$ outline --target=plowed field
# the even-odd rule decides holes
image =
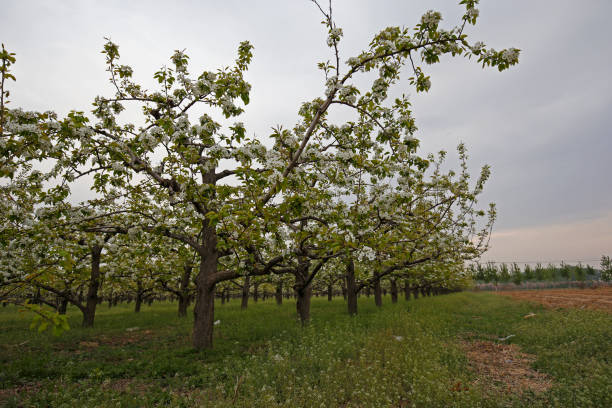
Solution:
[[[514,291],[506,292],[498,292],[499,294],[512,297],[517,299],[536,302],[540,303],[547,307],[558,308],[563,307],[597,309],[612,312],[612,287],[602,287],[595,289],[561,289],[539,290]]]

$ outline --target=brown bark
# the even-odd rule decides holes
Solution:
[[[302,325],[304,325],[308,323],[310,319],[310,308],[312,293],[311,281],[308,280],[310,267],[310,262],[302,257],[298,257],[298,264],[295,276],[296,280],[294,289],[296,294],[296,309]]]
[[[208,220],[203,220],[203,229],[202,248],[199,272],[196,278],[196,302],[194,308],[194,318],[193,341],[194,348],[199,350],[212,348],[213,344],[214,310],[214,299],[216,283],[213,276],[217,273],[219,255],[216,248],[217,244],[217,239],[215,227],[209,225]]]
[[[188,297],[180,296],[179,295],[178,310],[178,316],[181,317],[186,317],[187,313],[187,309],[189,304],[189,300]]]
[[[378,307],[382,307],[382,290],[380,278],[376,275],[375,276],[374,285],[374,289],[375,305]]]
[[[309,283],[305,288],[299,289],[297,292],[297,299],[296,306],[299,317],[302,325],[306,325],[310,319],[310,308],[312,293],[312,287]]]
[[[139,313],[140,312],[143,300],[143,291],[142,284],[140,280],[137,280],[137,288],[135,302],[135,310],[134,308],[135,313]]]
[[[254,302],[258,302],[259,297],[259,293],[258,289],[259,285],[259,282],[255,282],[253,286],[253,298]]]
[[[411,289],[409,284],[407,283],[405,283],[404,290],[405,301],[409,301],[411,297]]]
[[[394,279],[392,279],[390,285],[391,283],[390,293],[391,291],[391,297],[392,303],[397,303],[398,299],[398,290],[397,281]]]
[[[38,288],[34,295],[31,303],[34,304],[41,304],[41,292],[40,288]]]
[[[283,295],[283,283],[278,281],[275,294],[276,304],[278,305],[282,305]]]
[[[242,289],[242,294],[241,309],[246,309],[248,305],[248,301],[250,286],[250,276],[245,276],[244,281]]]
[[[194,309],[194,321],[193,340],[194,348],[199,350],[204,349],[211,349],[213,346],[214,309],[214,302],[215,284],[208,284],[204,283],[197,288],[197,292],[196,303]]]
[[[82,327],[93,327],[94,323],[95,313],[98,302],[98,292],[100,285],[100,263],[102,248],[101,246],[95,245],[91,248],[91,265],[90,278],[85,308],[83,310],[83,316]]]
[[[328,284],[327,291],[327,295],[328,301],[332,301],[333,295],[333,286],[332,284]]]
[[[355,279],[354,261],[350,258],[346,263],[346,288],[348,311],[349,315],[356,315],[358,311],[357,304],[357,287]]]
[[[66,298],[61,298],[60,301],[59,305],[57,310],[60,315],[65,315],[67,311],[68,301]]]
[[[193,269],[193,265],[190,263],[186,263],[184,266],[183,274],[181,278],[178,297],[179,298],[178,307],[178,317],[185,317],[187,314],[187,309],[189,305],[189,285]]]

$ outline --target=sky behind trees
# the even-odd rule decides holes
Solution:
[[[601,254],[612,254],[612,141],[609,121],[612,110],[612,82],[610,78],[612,47],[607,30],[612,2],[601,0],[579,2],[563,0],[481,0],[479,23],[467,31],[472,40],[481,40],[493,48],[517,47],[522,51],[519,65],[501,73],[458,57],[429,68],[433,86],[429,93],[416,95],[406,80],[396,91],[411,94],[423,152],[452,151],[461,140],[468,145],[473,172],[486,163],[492,166],[492,177],[485,189],[483,200],[497,202],[499,216],[491,242],[492,247],[483,259],[502,261],[590,261],[594,266]],[[293,126],[300,103],[323,94],[325,82],[315,63],[332,58],[325,44],[326,34],[317,8],[308,0],[214,1],[80,1],[6,0],[0,18],[0,40],[18,57],[14,70],[18,82],[10,84],[12,107],[37,110],[56,110],[61,116],[72,109],[88,111],[95,96],[110,91],[101,51],[105,35],[120,45],[121,60],[135,68],[135,78],[152,84],[152,74],[169,59],[175,49],[187,49],[191,72],[231,65],[240,41],[249,40],[254,46],[254,60],[246,77],[252,85],[251,102],[242,118],[248,132],[266,138],[272,125]],[[345,30],[340,52],[344,61],[366,47],[374,34],[388,25],[413,26],[428,9],[441,10],[446,27],[454,26],[463,11],[456,0],[384,1],[334,0],[333,10],[336,23]]]

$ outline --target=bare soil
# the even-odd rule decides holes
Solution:
[[[498,292],[498,294],[511,297],[516,299],[536,302],[551,308],[575,308],[605,310],[603,311],[612,312],[612,287],[599,287],[601,288],[571,289],[533,290],[523,291]]]
[[[40,381],[33,382],[10,388],[0,389],[0,406],[4,406],[3,404],[7,402],[11,398],[17,397],[22,394],[34,393],[40,390],[42,386]]]
[[[546,392],[552,385],[552,381],[548,376],[533,369],[531,365],[535,360],[535,356],[521,352],[518,346],[514,344],[503,344],[486,341],[463,342],[463,347],[466,352],[470,367],[476,375],[476,379],[473,385],[478,385],[489,393],[520,394],[529,391],[536,393]],[[469,388],[458,383],[453,390],[466,390]]]

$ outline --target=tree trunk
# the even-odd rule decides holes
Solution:
[[[41,304],[41,292],[40,288],[37,288],[37,289],[31,303],[34,304]]]
[[[382,289],[380,279],[377,275],[375,275],[374,286],[375,305],[378,307],[382,307]]]
[[[333,295],[333,286],[332,284],[328,284],[327,291],[327,295],[328,301],[332,301]]]
[[[135,313],[139,313],[141,309],[142,303],[142,297],[140,293],[138,293],[136,297],[135,303],[135,307],[134,311]]]
[[[303,257],[298,256],[298,264],[297,269],[295,272],[295,287],[294,287],[297,299],[296,302],[296,307],[298,315],[303,326],[309,322],[310,318],[310,309],[311,299],[313,294],[311,281],[308,281],[310,268],[310,262]]]
[[[199,287],[197,291],[198,292],[194,309],[194,313],[195,319],[194,323],[193,340],[194,347],[199,350],[204,349],[211,349],[213,345],[214,310],[214,304],[215,284]]]
[[[194,319],[193,342],[194,348],[198,350],[207,349],[211,349],[213,345],[214,307],[214,299],[216,282],[214,280],[214,276],[217,272],[218,264],[217,239],[215,227],[211,227],[206,219],[202,221],[204,225],[203,232],[203,254],[201,254],[200,269],[196,281],[196,302],[194,308]]]
[[[61,298],[60,301],[58,308],[58,313],[61,315],[65,315],[67,311],[68,301],[66,298]]]
[[[397,281],[394,279],[392,279],[391,282],[391,289],[390,287],[391,297],[392,303],[397,303],[398,299],[398,290]]]
[[[413,287],[413,291],[412,289],[414,299],[417,300],[419,297],[419,289],[415,287],[414,289]]]
[[[404,292],[405,300],[408,301],[410,300],[411,294],[411,289],[409,284],[407,282],[404,287]]]
[[[82,327],[93,327],[96,308],[98,301],[98,292],[100,284],[100,263],[102,247],[95,244],[91,249],[91,267],[90,278],[85,308],[83,310],[83,316]]]
[[[310,318],[310,306],[312,294],[312,287],[309,283],[305,288],[299,289],[297,292],[297,300],[296,304],[298,315],[303,326],[309,322]]]
[[[241,309],[246,309],[248,305],[248,301],[250,286],[250,276],[245,276],[244,281],[242,289],[242,296]]]
[[[186,317],[187,315],[187,309],[189,304],[189,300],[188,297],[184,296],[180,295],[182,296],[179,296],[178,309],[178,316],[181,317]]]
[[[346,292],[347,298],[348,312],[350,316],[356,315],[358,311],[357,306],[357,287],[355,279],[354,261],[351,259],[349,259],[346,264]]]
[[[258,292],[259,282],[255,282],[253,286],[253,298],[254,302],[258,302],[259,294]]]
[[[275,294],[276,304],[278,305],[282,305],[283,295],[283,283],[278,281]]]
[[[188,261],[184,266],[183,274],[181,280],[179,288],[180,295],[178,296],[179,300],[178,307],[178,317],[186,317],[187,313],[187,309],[189,305],[189,285],[193,269],[193,265]]]

